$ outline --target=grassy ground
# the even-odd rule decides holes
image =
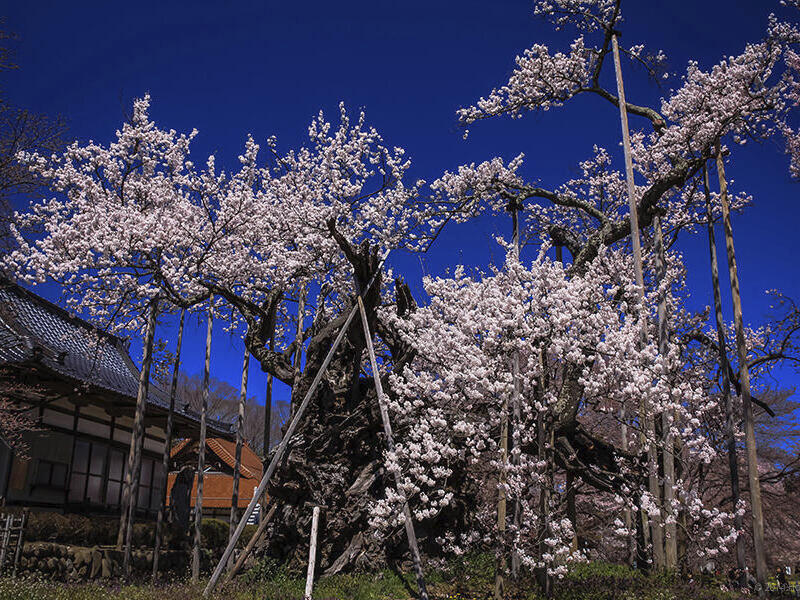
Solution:
[[[556,585],[553,599],[561,600],[732,600],[738,596],[720,589],[718,585],[691,583],[676,577],[648,577],[622,566],[595,563],[580,566]],[[75,584],[68,585],[39,580],[6,580],[0,580],[0,600],[192,600],[201,598],[203,586],[179,582],[168,583],[155,587],[144,584],[117,585]],[[415,585],[412,576],[387,571],[379,573],[334,576],[318,580],[313,597],[318,600],[406,600],[414,597]],[[492,559],[485,555],[478,555],[450,563],[442,569],[430,572],[427,577],[431,598],[437,600],[480,600],[491,598],[493,588]],[[228,586],[215,592],[211,600],[301,600],[304,589],[303,577],[266,560]],[[508,598],[516,600],[536,600],[540,598],[535,582],[524,579],[516,589],[509,590]]]

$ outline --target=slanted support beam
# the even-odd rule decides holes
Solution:
[[[381,381],[366,312],[361,295],[357,300],[360,313],[375,385],[378,402],[386,440],[387,450],[392,454],[395,450],[392,428],[389,418],[387,404]],[[402,483],[399,472],[395,469],[394,474],[397,492],[400,496],[403,506],[404,524],[411,553],[419,591],[419,600],[428,600],[428,596],[422,567],[422,563],[414,527],[413,520],[409,505],[402,488]]]

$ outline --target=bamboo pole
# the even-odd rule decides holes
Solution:
[[[238,513],[239,491],[241,464],[242,451],[244,440],[244,427],[245,409],[247,394],[249,361],[250,357],[249,351],[245,348],[243,361],[239,403],[238,405],[237,428],[234,469],[232,487],[232,498],[229,527],[229,537],[232,535],[238,522]]]
[[[304,600],[311,600],[312,595],[316,557],[316,550],[318,529],[320,509],[319,505],[314,505],[312,512],[312,525],[310,535],[309,558],[305,585]]]
[[[638,215],[626,104],[617,37],[615,33],[612,37],[612,45],[618,93],[626,171],[627,188],[629,200],[631,231],[635,276],[641,302],[642,345],[647,344],[647,321],[644,300],[644,287],[641,250],[639,235]],[[648,474],[648,483],[649,491],[656,505],[661,508],[661,497],[658,479],[657,451],[655,446],[654,421],[645,398],[640,401],[640,417],[642,421],[643,434],[647,440]],[[651,517],[651,534],[653,549],[653,561],[656,568],[663,568],[665,562],[664,555],[663,535],[660,516]]]
[[[276,511],[277,505],[273,503],[266,515],[262,518],[256,531],[251,538],[243,551],[233,566],[222,580],[221,585],[223,586],[238,573],[255,546],[259,539],[263,534]]]
[[[677,526],[674,518],[675,478],[675,445],[672,432],[672,423],[669,410],[661,413],[663,442],[662,459],[664,477],[663,486],[664,528],[665,566],[666,570],[675,570],[677,566]],[[658,334],[659,352],[663,358],[667,358],[669,338],[666,299],[666,290],[663,285],[666,278],[666,260],[661,219],[657,214],[654,220],[656,275],[659,288],[658,295]]]
[[[334,341],[295,414],[290,419],[286,432],[261,480],[251,500],[212,575],[203,593],[205,597],[213,590],[229,559],[231,553],[243,530],[247,520],[252,513],[258,500],[264,493],[268,484],[289,444],[293,434],[311,399],[323,377],[334,354],[346,334],[358,308],[357,303],[352,306],[343,325]],[[388,250],[381,259],[375,272],[361,293],[365,293],[370,289],[382,267],[388,255]]]
[[[144,435],[144,420],[148,393],[154,338],[158,308],[158,298],[150,301],[144,344],[142,368],[139,377],[136,408],[127,464],[128,470],[125,479],[125,483],[121,505],[121,521],[117,541],[118,548],[124,538],[123,567],[123,573],[126,578],[130,575],[130,563],[132,544],[133,525],[138,498],[138,492],[141,468],[141,458]],[[125,493],[127,489],[127,499]]]
[[[391,423],[389,419],[387,403],[383,389],[366,312],[361,296],[358,296],[358,305],[362,322],[364,335],[371,365],[386,442],[388,453],[394,453],[395,447]],[[428,600],[427,588],[425,583],[421,557],[414,527],[413,519],[408,502],[401,486],[402,480],[399,472],[395,469],[394,476],[396,485],[403,507],[404,524],[408,542],[411,553],[419,591],[419,600]]]
[[[213,322],[213,297],[209,304],[207,316],[207,330],[202,395],[202,402],[199,439],[198,446],[197,491],[195,503],[195,528],[192,552],[191,578],[193,583],[199,582],[200,566],[201,534],[202,529],[203,491],[205,459],[206,432],[209,395],[210,365]]]
[[[726,433],[732,496],[732,502],[734,509],[734,526],[739,532],[743,532],[743,516],[736,510],[740,497],[740,486],[737,451],[735,433],[736,422],[732,396],[730,392],[729,365],[725,338],[721,299],[721,292],[713,217],[707,167],[704,165],[703,175],[710,261],[715,313],[715,320],[719,350],[720,369],[722,377],[722,391],[726,414]],[[743,578],[746,565],[744,535],[738,535],[736,542],[736,549],[737,565]]]
[[[173,366],[169,405],[165,435],[164,449],[162,455],[162,468],[165,478],[165,483],[160,501],[156,524],[152,571],[152,580],[154,584],[157,577],[163,525],[166,514],[167,484],[170,462],[173,428],[174,410],[177,393],[177,387],[185,319],[185,310],[181,309],[176,350],[173,360]]]
[[[739,283],[728,197],[727,184],[720,142],[716,141],[716,162],[720,188],[720,199],[725,233],[736,337],[740,371],[742,404],[748,467],[748,476],[753,524],[753,536],[757,579],[763,590],[766,590],[767,574],[764,540],[764,527],[760,483],[758,471],[758,462],[751,397],[749,372]]]

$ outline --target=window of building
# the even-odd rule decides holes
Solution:
[[[85,503],[116,508],[121,504],[121,495],[127,470],[127,454],[120,449],[111,447],[104,443],[82,440],[76,440],[68,498],[70,503]],[[161,462],[148,457],[142,457],[137,507],[147,511],[157,510],[165,483]]]
[[[67,471],[67,465],[45,460],[38,461],[35,483],[36,487],[47,487],[57,489],[64,489],[66,485]]]

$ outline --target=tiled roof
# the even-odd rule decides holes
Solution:
[[[135,401],[138,389],[139,370],[130,357],[125,343],[122,339],[102,331],[54,304],[16,285],[3,281],[0,284],[0,364],[19,363],[35,360],[56,373],[121,395]],[[151,381],[148,404],[167,411],[169,406],[167,394]],[[227,423],[208,421],[209,428],[222,434],[230,434],[232,427]],[[176,405],[176,413],[197,422],[199,415]]]
[[[217,473],[205,473],[203,480],[203,508],[230,508],[232,503],[233,476],[227,474]],[[243,509],[247,507],[260,481],[255,479],[240,478],[238,507]],[[169,473],[167,484],[167,498],[169,503],[172,487],[175,481],[177,473]],[[194,506],[197,494],[197,479],[195,475],[191,493],[191,506]]]
[[[246,442],[242,448],[241,463],[240,472],[243,478],[259,481],[262,477],[263,467],[261,460],[252,450]],[[227,439],[210,437],[206,441],[206,446],[212,452],[223,462],[228,465],[231,469],[235,469],[235,451],[236,443]],[[188,444],[193,443],[196,451],[196,441],[185,439],[177,443],[171,450],[171,456],[173,458],[186,448]]]
[[[247,444],[244,444],[242,448],[241,463],[241,473],[243,477],[260,480],[263,470],[261,461],[257,455],[253,452]],[[235,450],[236,446],[235,442],[219,438],[208,438],[207,445],[211,450],[232,468],[235,468]]]

